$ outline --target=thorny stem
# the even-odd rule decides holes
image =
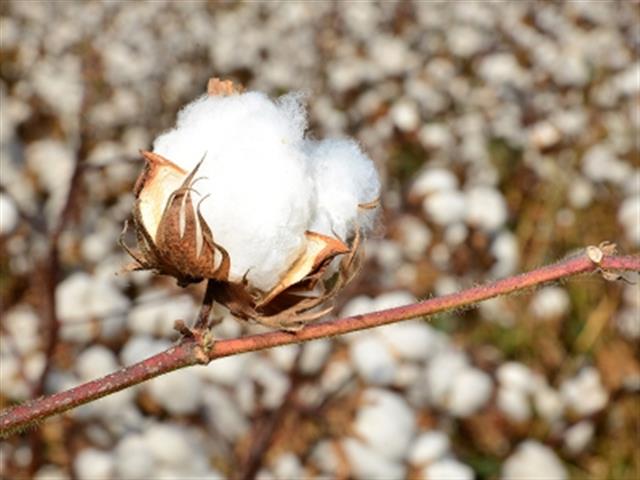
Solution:
[[[131,366],[127,367],[101,378],[62,392],[32,400],[0,412],[0,437],[6,437],[52,416],[160,375],[192,365],[206,364],[215,359],[242,353],[329,337],[388,324],[412,318],[430,315],[475,304],[481,301],[575,275],[597,272],[611,276],[611,272],[635,271],[640,273],[640,256],[606,256],[597,262],[583,254],[525,273],[455,293],[396,308],[309,325],[295,333],[278,331],[219,341],[211,345],[200,345],[207,336],[195,336],[185,337],[169,349]]]

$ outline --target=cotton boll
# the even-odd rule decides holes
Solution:
[[[507,207],[504,197],[494,188],[482,186],[476,186],[466,190],[466,203],[467,207],[466,214],[466,220],[468,224],[486,231],[491,232],[495,231],[503,225],[507,218]]]
[[[350,140],[326,140],[318,143],[308,142],[309,162],[315,182],[317,201],[317,208],[311,226],[311,230],[330,236],[335,235],[344,240],[350,237],[358,226],[368,231],[372,228],[375,217],[375,210],[358,208],[358,204],[366,204],[378,199],[380,195],[380,181],[373,162],[366,156],[355,142]]]
[[[447,126],[439,123],[434,123],[432,124],[427,124],[420,128],[418,135],[419,139],[424,147],[428,148],[445,150],[451,147],[454,142],[454,138]]]
[[[285,371],[290,371],[294,365],[300,350],[300,345],[290,344],[292,345],[286,345],[274,348],[268,351],[268,355],[273,359],[275,365],[279,368]]]
[[[540,416],[548,422],[551,423],[558,421],[562,416],[564,408],[561,395],[555,390],[544,383],[536,382],[536,385],[533,398],[536,411]]]
[[[413,183],[410,190],[410,195],[418,197],[422,197],[435,192],[446,190],[457,190],[458,186],[458,178],[450,171],[443,168],[431,168],[420,173]]]
[[[592,439],[595,431],[595,428],[592,422],[584,420],[574,425],[567,429],[564,435],[564,444],[568,451],[573,454],[579,454],[584,450]]]
[[[89,340],[93,334],[95,327],[91,324],[90,319],[101,319],[115,312],[125,311],[131,301],[109,280],[102,277],[94,277],[82,272],[77,272],[64,279],[58,286],[56,290],[56,309],[58,317],[62,324],[61,334],[64,339],[81,342]]]
[[[280,406],[290,386],[290,380],[288,376],[284,374],[281,370],[275,367],[269,361],[262,361],[258,362],[252,362],[250,373],[252,378],[263,388],[263,394],[261,398],[261,402],[264,407],[268,409],[274,409]]]
[[[55,222],[65,201],[74,167],[74,154],[69,147],[61,142],[52,140],[40,140],[30,144],[25,152],[25,156],[28,168],[36,175],[40,184],[50,195],[45,208],[47,216],[51,225]],[[55,168],[50,167],[55,164]]]
[[[423,361],[434,356],[444,348],[445,341],[442,335],[434,329],[425,323],[420,321],[405,321],[381,327],[375,331],[391,349],[394,354],[404,359],[419,361]]]
[[[543,319],[557,318],[567,313],[570,307],[570,300],[568,294],[564,288],[551,286],[545,287],[536,293],[530,304],[530,309],[536,317]]]
[[[362,398],[362,405],[358,413],[353,427],[354,431],[362,441],[376,451],[381,456],[391,460],[401,460],[406,456],[410,444],[413,438],[416,426],[416,422],[414,413],[403,398],[391,391],[380,389],[367,389]]]
[[[350,346],[350,355],[354,365],[359,375],[368,383],[376,385],[387,385],[393,382],[397,367],[396,362],[383,340],[373,334],[356,339]]]
[[[339,456],[337,455],[338,445],[328,440],[322,440],[316,444],[311,451],[310,458],[314,465],[324,474],[331,474],[333,479],[340,466]]]
[[[184,369],[166,374],[152,379],[147,385],[148,391],[153,399],[170,413],[176,415],[189,414],[195,412],[201,404],[202,400],[202,383],[200,378],[196,372],[188,369]]]
[[[321,378],[321,385],[323,390],[328,393],[332,393],[343,387],[353,375],[353,368],[350,362],[344,361],[333,361],[328,366]]]
[[[501,478],[505,480],[528,480],[532,479],[541,480],[564,480],[568,478],[568,474],[564,466],[552,450],[536,441],[532,440],[527,440],[519,445],[515,453],[510,456],[504,463],[502,467]]]
[[[237,355],[220,358],[213,361],[208,366],[195,367],[197,372],[201,374],[202,378],[224,385],[231,386],[235,385],[238,379],[242,377],[250,367],[250,362],[255,360],[253,352]]]
[[[274,461],[273,472],[276,478],[288,479],[300,478],[304,478],[307,476],[301,463],[299,458],[293,453],[288,452],[282,454]]]
[[[506,362],[497,368],[496,375],[501,385],[517,390],[528,392],[532,390],[534,385],[534,378],[530,369],[521,363],[511,361],[513,362]]]
[[[172,344],[165,340],[157,340],[148,336],[138,335],[130,338],[120,352],[120,357],[122,364],[128,366],[143,360],[167,349]]]
[[[144,440],[149,449],[154,460],[165,466],[182,467],[183,469],[188,466],[196,450],[189,440],[186,430],[175,425],[169,424],[161,424],[155,423],[148,427],[145,431],[143,435]]]
[[[464,243],[468,236],[469,230],[465,224],[461,223],[455,223],[446,227],[444,234],[444,240],[452,249]]]
[[[332,342],[327,339],[319,339],[303,345],[303,349],[299,363],[299,369],[302,374],[309,375],[317,373],[324,365],[332,350]]]
[[[582,169],[585,175],[594,181],[608,181],[617,184],[622,184],[626,178],[630,177],[631,171],[630,165],[620,160],[616,155],[613,149],[610,145],[602,144],[597,144],[590,148],[584,155],[582,161]]]
[[[450,442],[449,438],[444,432],[438,431],[430,431],[422,434],[416,439],[411,448],[408,459],[411,465],[417,466],[429,464],[445,456],[450,451]]]
[[[497,405],[500,410],[506,414],[508,418],[514,421],[519,422],[527,421],[531,415],[531,411],[528,399],[525,393],[521,390],[510,387],[500,387],[498,391],[497,400]]]
[[[467,200],[463,193],[456,190],[442,190],[429,195],[424,199],[422,207],[424,212],[428,219],[439,225],[444,226],[456,223],[464,219],[467,207]]]
[[[588,207],[593,200],[595,192],[593,184],[589,181],[578,175],[568,186],[568,199],[571,206],[576,209],[582,209]]]
[[[107,348],[101,345],[94,345],[83,351],[76,359],[76,368],[81,379],[85,381],[89,381],[108,374],[114,372],[119,366],[117,358],[113,352]]]
[[[596,412],[605,407],[608,401],[608,394],[601,383],[599,371],[593,367],[589,367],[581,369],[577,376],[562,383],[561,388],[561,393],[566,406],[574,410],[577,414],[586,416]]]
[[[393,384],[395,387],[402,388],[410,388],[422,380],[422,370],[418,364],[407,362],[399,363],[399,364],[394,377]],[[408,401],[412,402],[413,398],[406,396]]]
[[[0,236],[10,234],[17,227],[19,219],[19,214],[16,205],[10,196],[0,192]]]
[[[438,405],[444,406],[447,397],[456,376],[461,372],[467,368],[468,363],[465,355],[459,352],[450,350],[446,350],[436,355],[429,364],[426,371],[427,381],[432,402]]]
[[[145,480],[153,477],[154,469],[154,459],[151,453],[151,450],[143,436],[139,434],[129,434],[120,440],[115,449],[116,465],[116,478],[124,478],[132,480]]]
[[[206,177],[206,181],[201,181],[193,188],[202,196],[195,201],[205,198],[201,206],[202,215],[218,243],[228,251],[231,259],[230,279],[240,281],[248,271],[248,280],[259,289],[268,290],[274,286],[303,248],[304,232],[309,228],[314,185],[301,146],[303,130],[306,125],[295,99],[285,99],[278,105],[259,92],[239,95],[202,97],[183,109],[178,116],[177,128],[159,137],[154,144],[154,151],[189,171],[207,154],[196,177]]]
[[[402,131],[412,131],[416,130],[420,122],[420,113],[416,104],[410,98],[403,98],[394,103],[391,109],[390,114],[395,125]]]
[[[246,434],[250,426],[249,422],[247,418],[240,409],[238,403],[231,395],[221,388],[211,385],[205,387],[203,394],[203,402],[205,414],[209,424],[213,427],[214,431],[218,433],[224,438],[232,442],[234,442]]]
[[[412,260],[418,260],[426,251],[431,242],[432,236],[431,232],[423,222],[412,216],[405,216],[399,221],[398,226],[400,233],[400,241],[403,249],[407,257]]]
[[[12,399],[22,400],[28,398],[30,394],[30,388],[25,378],[21,373],[21,363],[15,356],[3,353],[0,356],[0,378],[2,378],[2,382],[0,382],[0,392]]]
[[[439,460],[432,464],[425,467],[422,471],[423,478],[427,480],[473,480],[475,476],[472,469],[468,466],[452,458],[448,458]]]
[[[372,480],[377,479],[384,480],[394,478],[404,478],[406,473],[406,468],[402,463],[389,459],[355,439],[347,438],[342,441],[342,448],[343,448],[351,469],[351,473],[357,480]]]
[[[619,332],[625,337],[630,340],[637,340],[640,336],[640,319],[638,316],[638,311],[637,307],[628,307],[630,308],[625,308],[616,314],[615,319],[615,324]]]
[[[365,295],[361,295],[350,299],[342,309],[340,313],[340,317],[346,317],[350,316],[361,315],[373,311],[375,307],[374,302],[371,298]]]
[[[71,477],[64,470],[57,466],[48,464],[43,466],[36,472],[34,476],[34,480],[69,480]]]
[[[506,231],[501,231],[491,245],[491,252],[497,262],[491,267],[491,276],[498,278],[504,277],[511,274],[517,269],[519,262],[519,248],[517,238],[513,233]]]
[[[3,316],[3,325],[7,330],[11,339],[10,344],[16,348],[17,352],[23,355],[38,349],[41,341],[39,337],[39,329],[42,321],[30,307],[23,306],[12,309]],[[5,339],[0,336],[0,340],[3,344]]]
[[[636,245],[640,245],[640,194],[636,194],[636,195],[628,197],[621,204],[618,211],[618,221],[623,227],[627,238]]]
[[[111,453],[91,448],[85,448],[78,453],[74,461],[74,470],[78,479],[83,480],[107,480],[113,478],[114,468],[114,458]]]
[[[374,301],[374,310],[381,310],[393,308],[411,304],[416,302],[415,296],[409,292],[401,290],[386,292],[377,296]]]
[[[375,248],[374,252],[377,263],[382,268],[388,271],[393,271],[398,269],[402,263],[403,259],[403,253],[401,247],[395,242],[387,240],[383,240],[375,243]]]
[[[468,416],[478,411],[487,403],[491,396],[492,390],[492,385],[491,378],[485,373],[478,369],[472,368],[466,368],[456,375],[452,385],[448,400],[447,405],[452,414],[462,417]]]

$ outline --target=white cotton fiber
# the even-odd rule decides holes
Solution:
[[[253,286],[266,291],[273,287],[305,248],[305,232],[310,229],[326,235],[337,235],[343,240],[352,235],[356,225],[370,229],[373,222],[372,214],[359,215],[358,204],[374,201],[379,195],[379,180],[372,163],[353,141],[333,140],[318,142],[305,138],[306,113],[299,94],[287,95],[274,102],[262,93],[250,92],[225,96],[202,96],[179,112],[176,128],[158,137],[154,143],[154,151],[190,172],[204,156],[193,187],[195,202],[202,202],[201,211],[217,242],[227,250],[231,259],[230,280],[239,281],[248,272],[247,278]]]
[[[366,229],[371,229],[374,218],[373,210],[359,209],[358,205],[375,201],[379,195],[380,185],[378,175],[372,163],[355,142],[350,140],[327,140],[319,143],[310,143],[311,147],[310,151],[312,172],[316,183],[316,211],[311,230],[328,235],[336,234],[344,240],[356,226],[353,222]]]

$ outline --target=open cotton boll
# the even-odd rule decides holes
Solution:
[[[189,172],[206,156],[197,174],[193,189],[196,204],[202,200],[201,212],[216,241],[228,251],[231,261],[230,279],[239,282],[248,271],[248,281],[265,292],[274,286],[303,248],[304,233],[309,227],[312,212],[311,205],[314,194],[314,187],[302,147],[303,133],[306,126],[303,110],[297,97],[286,97],[277,104],[261,93],[254,92],[227,96],[204,96],[189,105],[179,114],[176,128],[160,136],[154,143],[154,151]]]
[[[123,246],[133,259],[132,270],[150,270],[175,277],[180,287],[205,280],[216,281],[215,298],[237,318],[256,322],[268,327],[293,330],[329,312],[317,309],[353,278],[362,257],[360,234],[371,227],[380,187],[374,165],[351,140],[318,142],[303,138],[307,120],[299,96],[288,95],[275,102],[260,93],[242,93],[230,82],[213,78],[208,83],[208,95],[195,101],[180,113],[176,128],[157,139],[154,152],[141,152],[147,161],[134,189],[133,223],[137,236],[138,252]]]
[[[357,226],[370,231],[375,218],[374,211],[360,208],[358,204],[366,204],[376,200],[380,194],[380,182],[373,163],[353,140],[327,140],[320,142],[308,142],[309,160],[316,187],[316,210],[310,229],[326,235],[335,235],[344,240],[351,236]]]
[[[346,458],[351,468],[351,473],[355,479],[370,480],[377,479],[404,478],[406,473],[406,468],[400,461],[391,459],[381,455],[375,450],[355,439],[351,438],[345,438],[341,444]]]
[[[516,450],[504,463],[502,467],[501,479],[507,480],[525,480],[529,479],[552,480],[564,480],[568,478],[568,474],[564,466],[553,450],[545,446],[534,440],[526,440],[518,446]]]
[[[416,430],[416,421],[414,412],[402,397],[386,389],[372,388],[365,391],[363,395],[363,405],[358,412],[353,428],[355,433],[363,442],[374,450],[382,457],[392,460],[402,461],[407,454]]]

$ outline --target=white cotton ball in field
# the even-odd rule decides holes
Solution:
[[[438,431],[429,431],[419,435],[413,444],[409,453],[409,462],[415,466],[425,465],[440,459],[448,453],[450,449],[450,439],[444,432]]]
[[[358,437],[381,456],[391,460],[402,460],[407,456],[409,447],[414,436],[416,427],[416,421],[414,412],[403,398],[397,394],[385,389],[372,388],[365,391],[362,400],[362,404],[354,423],[354,431]]]
[[[171,414],[178,415],[194,413],[202,405],[202,398],[203,388],[201,379],[197,372],[191,369],[185,369],[168,373],[155,378],[146,384],[146,386],[151,397]]]
[[[9,234],[16,228],[19,222],[19,214],[14,201],[9,195],[0,192],[0,236]]]
[[[514,389],[520,390],[524,392],[530,392],[534,387],[534,376],[530,369],[525,365],[521,363],[513,361],[509,361],[499,366],[496,372],[496,375],[501,385]]]
[[[471,467],[456,460],[451,458],[447,458],[436,461],[435,463],[429,465],[423,469],[423,478],[427,479],[448,480],[473,480],[475,476]]]
[[[496,402],[499,409],[510,419],[516,422],[523,422],[528,420],[531,415],[531,408],[526,393],[522,390],[511,387],[502,386],[498,390]]]
[[[115,464],[116,478],[125,478],[133,480],[143,480],[153,477],[154,467],[154,461],[151,449],[146,440],[141,434],[133,433],[122,438],[117,445],[115,449]]]
[[[461,417],[465,417],[474,414],[483,407],[490,399],[493,387],[491,379],[485,372],[475,368],[466,368],[456,376],[452,385],[447,405],[453,415]]]
[[[342,447],[347,460],[351,468],[351,473],[355,479],[362,480],[401,478],[405,477],[406,468],[401,462],[390,459],[382,455],[377,451],[357,440],[352,438],[347,438],[342,441]]]
[[[397,366],[397,362],[382,338],[375,334],[369,334],[358,338],[350,344],[349,350],[352,361],[355,368],[358,373],[367,383],[375,385],[388,385],[392,383],[396,374]]]
[[[526,440],[518,446],[515,453],[506,459],[502,467],[501,478],[505,480],[524,480],[528,479],[553,480],[564,480],[568,478],[568,474],[564,466],[553,450],[533,440]]]
[[[85,448],[78,453],[74,461],[73,467],[77,477],[81,480],[107,480],[113,478],[114,469],[115,469],[113,453],[103,451],[93,448]]]
[[[563,382],[560,389],[566,407],[574,411],[579,415],[584,416],[590,415],[602,409],[607,405],[609,398],[607,391],[602,384],[599,371],[594,367],[585,367],[573,378],[568,379]]]

